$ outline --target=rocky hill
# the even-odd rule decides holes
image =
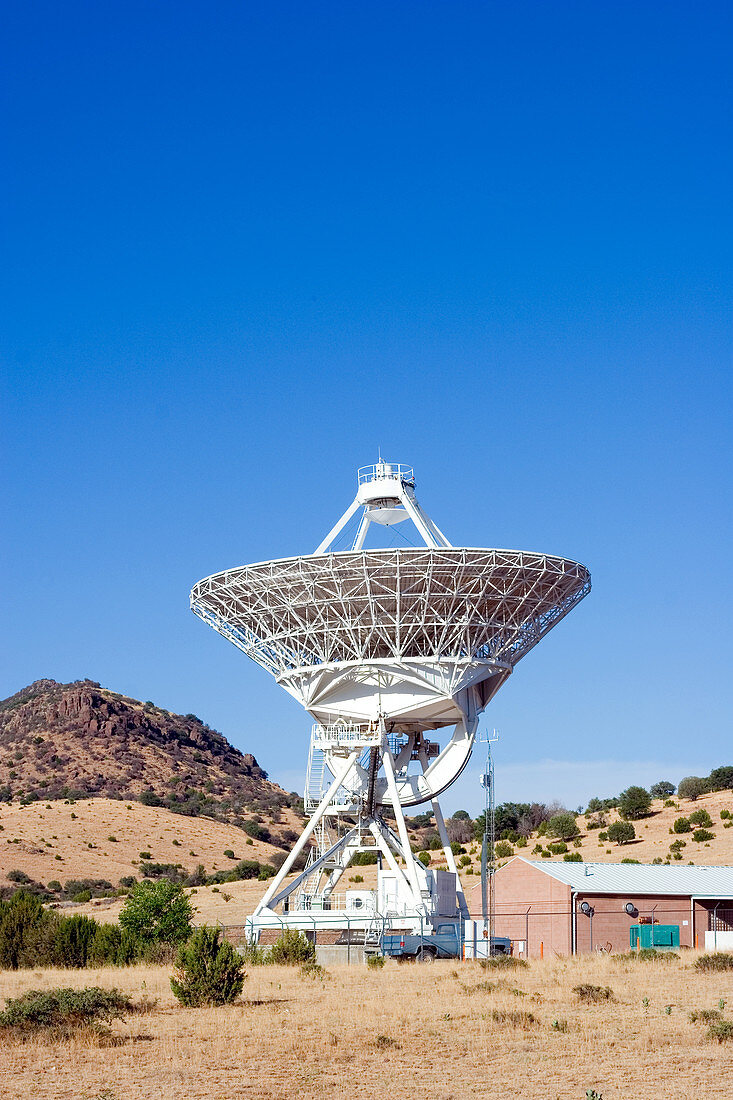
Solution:
[[[182,716],[105,689],[90,679],[62,685],[53,680],[39,680],[0,703],[0,799],[7,802],[99,797],[140,801],[149,806],[162,806],[179,813],[248,825],[256,837],[257,815],[275,821],[284,808],[297,805],[297,799],[269,781],[252,754],[243,754],[193,714]]]

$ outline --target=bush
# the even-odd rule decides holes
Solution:
[[[118,925],[106,924],[99,924],[96,929],[94,936],[88,947],[87,964],[95,966],[114,965],[130,962],[131,958],[124,959],[122,949],[122,933]],[[131,945],[126,943],[126,953],[130,954]]]
[[[691,824],[701,827],[710,827],[713,823],[709,813],[706,809],[701,808],[690,814],[688,819]]]
[[[422,862],[424,866],[428,866],[430,863],[430,856],[429,852],[425,851],[419,851],[418,854],[418,859]],[[357,876],[362,882],[363,880],[363,876]]]
[[[133,940],[174,944],[184,941],[190,934],[193,910],[180,884],[164,880],[157,882],[144,881],[135,885],[128,896],[119,918],[120,927]]]
[[[611,988],[607,986],[603,987],[588,983],[584,983],[573,988],[581,1003],[595,1003],[615,1001],[615,997]]]
[[[558,841],[548,844],[548,848],[552,854],[562,854],[567,852],[568,848],[567,844],[563,841]]]
[[[196,930],[189,941],[180,947],[176,960],[176,972],[171,981],[171,988],[177,999],[187,1007],[230,1004],[241,993],[245,977],[244,964],[230,943],[221,939],[221,930],[203,925]]]
[[[704,778],[695,776],[689,776],[681,780],[678,786],[678,797],[693,801],[710,790],[710,781]]]
[[[665,950],[661,950],[652,947],[648,948],[643,948],[637,952],[633,952],[629,955],[621,956],[621,958],[627,959],[630,957],[637,961],[660,961],[664,962],[675,961],[679,961],[680,956],[674,952]]]
[[[350,863],[354,866],[362,866],[373,865],[378,862],[377,856],[377,852],[369,850],[356,853]],[[438,838],[437,849],[442,847]]]
[[[513,846],[507,842],[502,840],[497,842],[495,846],[495,853],[496,857],[501,859],[509,857],[513,855]]]
[[[95,987],[78,990],[62,988],[47,990],[32,990],[14,999],[8,999],[4,1012],[0,1013],[0,1028],[10,1030],[20,1037],[30,1036],[41,1031],[51,1031],[56,1038],[66,1038],[84,1028],[93,1028],[98,1032],[103,1031],[99,1022],[108,1023],[135,1009],[129,1000],[116,990],[108,991]]]
[[[384,956],[377,954],[370,954],[367,958],[367,965],[370,970],[381,970],[385,964]]]
[[[316,962],[315,946],[306,938],[304,934],[293,929],[284,929],[269,952],[268,957],[268,963],[283,965],[301,965],[308,962]]]
[[[706,1039],[721,1043],[729,1041],[733,1041],[733,1021],[729,1020],[722,1019],[711,1022],[706,1033]]]
[[[651,807],[651,795],[646,789],[640,786],[631,786],[619,794],[619,816],[625,820],[637,820],[648,815]]]
[[[674,794],[676,789],[674,784],[666,780],[661,780],[651,786],[650,791],[652,798],[659,799],[665,799]]]
[[[254,942],[245,942],[239,951],[240,957],[245,965],[254,966],[264,965],[267,961],[267,953],[265,949],[261,948]]]
[[[498,970],[521,969],[529,969],[529,963],[524,959],[519,957],[508,955],[498,954],[481,960],[480,965],[485,969]]]
[[[616,821],[609,826],[607,832],[608,840],[616,843],[619,845],[627,844],[636,838],[635,826],[628,821]]]
[[[712,770],[709,777],[710,786],[712,790],[718,790],[733,789],[733,764],[726,766],[721,766]]]
[[[568,862],[583,862],[583,856],[578,852],[574,852],[570,853],[566,853],[563,857],[563,861]]]
[[[688,818],[684,817],[680,817],[675,820],[673,824],[673,831],[678,834],[692,832],[692,827]]]
[[[692,836],[693,840],[699,843],[705,842],[714,839],[715,834],[704,828],[699,828],[694,831]]]
[[[58,923],[53,936],[52,951],[52,958],[53,964],[60,967],[75,968],[82,968],[86,967],[91,945],[95,938],[99,928],[97,922],[85,916],[78,915],[67,918],[62,918]]]
[[[563,840],[568,840],[578,835],[580,830],[577,825],[575,817],[572,813],[566,811],[554,815],[547,823],[547,835]]]
[[[9,969],[16,969],[20,967],[41,965],[49,959],[53,933],[54,919],[43,907],[39,899],[23,890],[19,890],[7,901],[0,901],[0,968]]]
[[[725,952],[716,952],[700,956],[694,964],[697,969],[706,972],[716,972],[733,970],[733,954]]]

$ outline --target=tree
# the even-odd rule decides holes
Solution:
[[[554,814],[547,823],[547,835],[556,837],[562,840],[568,840],[578,835],[580,831],[577,825],[574,814],[568,811]]]
[[[459,809],[452,815],[454,820],[459,820],[470,821],[471,819],[469,813],[465,810]]]
[[[191,905],[180,884],[164,880],[155,882],[145,881],[135,885],[128,896],[119,918],[120,927],[133,938],[151,942],[175,944],[186,940],[190,934],[193,911]]]
[[[733,765],[718,767],[712,770],[709,779],[711,790],[722,790],[733,789]]]
[[[676,788],[674,784],[667,780],[661,780],[651,786],[650,793],[653,799],[663,799],[669,797],[674,794]]]
[[[695,811],[689,815],[689,820],[691,824],[704,828],[711,827],[713,823],[711,818],[707,810],[702,808]]]
[[[619,794],[619,815],[626,820],[637,820],[648,815],[651,807],[651,795],[646,789],[640,786],[631,786]]]
[[[473,823],[470,819],[458,818],[455,816],[448,819],[446,823],[446,827],[450,841],[464,844],[471,841],[474,837],[474,830]]]
[[[693,801],[710,790],[710,781],[705,778],[694,776],[689,776],[682,779],[678,786],[678,797],[691,800]]]
[[[588,802],[586,809],[586,813],[593,813],[602,811],[603,807],[602,801],[596,797],[592,797]]]
[[[189,1007],[229,1004],[241,993],[245,977],[243,960],[238,956],[231,944],[221,939],[221,930],[203,925],[195,930],[189,941],[180,947],[176,961],[176,972],[171,981],[171,987],[174,994],[181,1003]]]
[[[636,835],[634,825],[627,821],[617,821],[608,827],[607,834],[609,840],[620,845],[628,843],[635,839]]]

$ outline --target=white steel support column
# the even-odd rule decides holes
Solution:
[[[306,844],[336,793],[357,761],[361,751],[357,749],[350,754],[343,767],[336,775],[332,783],[313,814],[307,825],[276,876],[255,910],[253,916],[257,916],[262,910],[268,907],[270,901],[276,893],[278,888],[288,874],[296,859]]]
[[[387,838],[380,827],[379,821],[374,820],[369,826],[371,831],[380,850],[387,861],[391,871],[402,881],[404,885],[411,889],[411,885],[407,878],[404,870],[397,862],[391,849]]]
[[[418,911],[424,911],[424,905],[411,849],[402,807],[399,798],[395,777],[392,753],[385,739],[382,752],[382,759],[386,777],[388,790],[391,797],[403,856],[406,864],[407,872],[414,898],[415,906]]]
[[[456,893],[461,915],[466,920],[469,916],[469,911],[449,838],[441,808],[437,799],[432,799],[432,806],[438,831],[444,851],[449,870],[456,876]]]

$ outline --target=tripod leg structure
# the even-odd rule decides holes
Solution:
[[[332,782],[295,845],[255,910],[253,916],[257,916],[263,909],[268,908],[279,887],[290,871],[297,857],[304,848],[321,819],[327,811],[332,800],[357,761],[360,753],[360,749],[355,749],[349,756],[343,766],[335,776]]]

